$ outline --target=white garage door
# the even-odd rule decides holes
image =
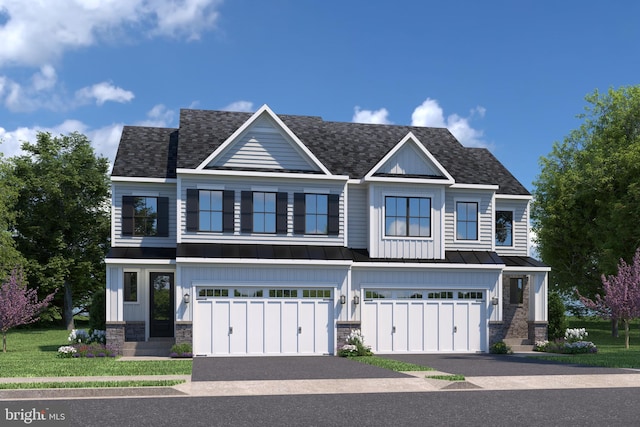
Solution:
[[[194,307],[193,332],[193,346],[195,355],[262,355],[307,354],[332,354],[333,345],[333,293],[331,289],[323,288],[305,289],[279,288],[241,288],[199,287],[197,291],[197,296]]]
[[[409,352],[465,352],[486,351],[483,347],[486,339],[484,291],[436,291],[414,290],[365,290],[362,310],[362,330],[366,344],[371,346],[374,353]]]

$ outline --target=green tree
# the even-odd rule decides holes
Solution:
[[[549,340],[559,339],[563,337],[567,328],[567,324],[565,312],[566,309],[560,295],[556,292],[551,291],[548,296],[548,336]]]
[[[5,160],[0,152],[0,282],[11,273],[14,269],[21,269],[24,265],[24,260],[19,251],[15,248],[15,244],[13,238],[15,215],[13,208],[18,196],[15,186],[11,185],[12,180],[10,164]]]
[[[107,250],[110,229],[108,163],[106,158],[96,156],[87,137],[78,133],[53,137],[48,133],[38,133],[35,145],[26,141],[22,146],[25,155],[13,158],[12,175],[19,194],[16,203],[15,239],[18,249],[27,260],[26,269],[30,284],[47,293],[61,288],[52,304],[59,310],[68,329],[74,328],[72,308],[87,305],[92,293],[104,285],[104,270],[103,260]]]
[[[605,93],[595,92],[586,97],[585,113],[578,116],[583,121],[580,127],[572,132],[561,142],[556,142],[550,154],[540,159],[541,171],[535,183],[532,214],[533,226],[538,238],[538,249],[542,260],[552,267],[551,282],[559,292],[572,293],[575,288],[583,295],[592,298],[602,290],[601,274],[614,274],[619,259],[631,259],[640,242],[640,177],[640,85],[609,90]]]

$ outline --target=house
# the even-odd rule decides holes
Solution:
[[[403,126],[330,122],[318,117],[275,114],[267,105],[252,113],[182,109],[178,128],[124,127],[112,174],[112,246],[107,257],[107,340],[121,350],[126,341],[147,341],[164,336],[177,343],[192,342],[195,355],[252,355],[335,354],[351,329],[361,328],[366,342],[375,353],[488,352],[491,344],[504,339],[528,342],[546,338],[548,267],[529,256],[529,193],[487,149],[463,147],[447,129]]]

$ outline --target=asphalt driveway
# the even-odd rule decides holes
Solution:
[[[640,371],[624,369],[595,367],[546,361],[520,355],[469,354],[406,354],[404,355],[378,355],[388,358],[431,367],[439,371],[454,374],[460,374],[467,377],[482,376],[524,376],[547,375],[594,375],[627,373],[639,375]]]
[[[193,359],[192,381],[228,381],[340,379],[383,378],[402,378],[408,375],[373,366],[367,365],[344,358],[329,356],[273,356],[271,357],[197,357]],[[439,371],[454,374],[461,374],[467,377],[491,376],[579,375],[630,374],[640,374],[640,370],[592,367],[552,362],[516,355],[466,354],[405,354],[403,355],[378,355],[383,357],[431,367]]]
[[[197,357],[193,358],[192,381],[237,381],[260,380],[288,380],[333,379],[386,378],[407,378],[407,375],[353,361],[343,357],[325,356],[268,356],[264,357]]]

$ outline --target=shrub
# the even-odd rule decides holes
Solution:
[[[90,332],[84,329],[73,329],[69,335],[68,340],[72,343],[84,343],[88,344],[91,343],[95,343],[106,344],[106,331],[102,330],[93,330]]]
[[[110,347],[100,343],[92,343],[90,344],[82,343],[75,344],[58,348],[57,356],[63,358],[95,358],[114,357],[118,354]]]
[[[342,346],[338,353],[340,357],[357,356],[370,356],[374,353],[371,352],[371,347],[364,344],[364,338],[359,329],[354,329],[356,330],[352,330],[346,340],[346,344]]]
[[[499,341],[491,345],[490,349],[490,353],[493,354],[512,354],[512,351],[510,347],[503,341]]]
[[[183,343],[181,344],[176,344],[172,346],[170,352],[169,356],[172,358],[189,358],[193,357],[192,349],[192,345],[188,343]]]
[[[89,328],[95,330],[106,330],[106,293],[103,288],[95,293],[92,298],[91,304],[89,308]]]
[[[556,292],[550,292],[548,300],[548,334],[549,340],[553,340],[563,338],[565,330],[567,327],[567,322],[565,313],[566,309],[560,295]]]

